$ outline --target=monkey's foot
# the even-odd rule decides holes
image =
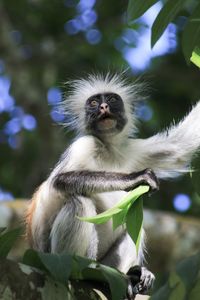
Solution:
[[[127,274],[128,278],[128,290],[127,294],[129,300],[135,299],[136,294],[145,294],[152,288],[155,278],[155,276],[148,270],[144,267],[139,266],[135,266],[131,268],[130,269]]]

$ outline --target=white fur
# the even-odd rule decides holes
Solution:
[[[197,103],[188,115],[177,125],[170,128],[165,132],[156,134],[156,135],[146,139],[128,139],[127,135],[131,134],[131,130],[135,130],[135,116],[131,114],[133,104],[137,99],[137,93],[134,89],[134,85],[127,85],[119,76],[89,76],[88,79],[78,80],[71,83],[71,92],[62,105],[65,109],[66,113],[69,111],[73,118],[71,126],[76,128],[83,136],[76,139],[66,151],[63,155],[61,160],[57,165],[47,180],[40,188],[36,196],[38,200],[36,204],[36,208],[34,212],[31,227],[33,238],[33,243],[36,248],[42,249],[42,241],[45,230],[53,217],[57,216],[53,224],[50,235],[52,239],[51,245],[54,252],[64,250],[73,250],[79,254],[84,254],[92,234],[93,226],[84,224],[82,228],[77,233],[70,245],[66,248],[64,244],[65,233],[73,221],[68,212],[62,211],[64,203],[70,203],[71,200],[68,194],[64,195],[53,188],[52,181],[58,173],[76,170],[107,171],[128,173],[140,171],[146,168],[150,168],[155,171],[156,175],[161,178],[174,177],[189,170],[189,165],[193,155],[200,148],[200,103]],[[119,94],[125,103],[125,109],[128,116],[128,126],[120,133],[102,142],[97,138],[85,134],[84,115],[84,109],[85,101],[92,95],[105,92],[113,92]],[[100,193],[95,195],[91,195],[90,199],[83,199],[82,215],[92,215],[110,208],[122,198],[126,193],[122,191],[114,192]],[[116,240],[124,233],[124,228],[120,227],[117,231],[113,232],[110,221],[104,225],[96,226],[98,237],[94,235],[93,240],[97,245],[98,256],[102,257],[113,245]],[[136,260],[135,253],[135,249],[131,250],[132,248],[130,240],[117,249],[122,258],[119,268],[126,272],[128,267]],[[143,245],[139,254],[139,260],[143,258]],[[126,257],[124,248],[128,251]],[[81,242],[84,235],[84,243]],[[75,224],[79,229],[79,224]]]
[[[80,79],[68,82],[67,84],[70,90],[67,97],[63,102],[61,106],[62,111],[69,117],[69,121],[67,125],[78,130],[79,133],[85,133],[85,118],[84,109],[86,100],[90,97],[97,94],[111,92],[116,93],[123,99],[127,116],[129,121],[124,131],[133,132],[135,129],[135,121],[132,114],[132,105],[138,101],[138,92],[140,85],[138,84],[128,84],[125,79],[122,78],[123,74],[119,75],[116,74],[112,76],[113,75],[108,74],[104,76],[100,74],[98,75],[90,75],[85,79]]]

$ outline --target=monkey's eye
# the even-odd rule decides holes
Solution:
[[[118,100],[114,97],[112,97],[108,100],[112,103],[113,103],[117,101]]]
[[[96,100],[92,100],[90,103],[91,106],[94,107],[98,105],[98,102]]]

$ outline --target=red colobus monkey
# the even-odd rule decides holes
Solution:
[[[153,191],[159,188],[157,178],[171,178],[188,171],[189,164],[194,153],[200,147],[200,103],[196,104],[188,115],[177,125],[172,127],[165,132],[159,133],[147,139],[139,139],[134,137],[134,131],[136,127],[136,118],[134,112],[135,104],[138,98],[137,85],[130,85],[118,75],[110,76],[90,76],[86,79],[77,80],[70,83],[71,91],[68,96],[63,102],[63,107],[66,113],[71,118],[69,126],[77,130],[77,137],[65,152],[47,179],[39,188],[34,195],[27,216],[27,235],[31,246],[39,251],[55,253],[70,253],[85,256],[116,268],[133,278],[134,272],[140,274],[137,284],[133,284],[134,291],[143,293],[152,286],[154,278],[152,273],[142,266],[144,243],[141,243],[138,257],[136,254],[135,245],[122,226],[113,231],[111,222],[99,225],[82,222],[75,216],[91,216],[109,209],[120,200],[130,190],[141,184],[148,183]],[[135,264],[139,267],[132,268]]]

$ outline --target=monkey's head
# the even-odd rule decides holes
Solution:
[[[116,134],[123,130],[128,120],[126,115],[125,110],[124,104],[122,99],[119,95],[115,93],[108,92],[106,93],[101,93],[93,95],[87,99],[85,106],[85,122],[87,131],[95,135],[100,136],[104,136]]]
[[[110,76],[109,74],[105,76],[99,75],[91,75],[86,79],[81,79],[70,82],[68,84],[70,90],[69,94],[63,102],[62,107],[67,116],[68,121],[67,125],[76,130],[81,134],[92,134],[98,136],[112,136],[120,134],[130,135],[136,127],[135,124],[135,117],[133,110],[137,101],[138,89],[138,85],[133,84],[129,84],[123,79],[121,75]]]

